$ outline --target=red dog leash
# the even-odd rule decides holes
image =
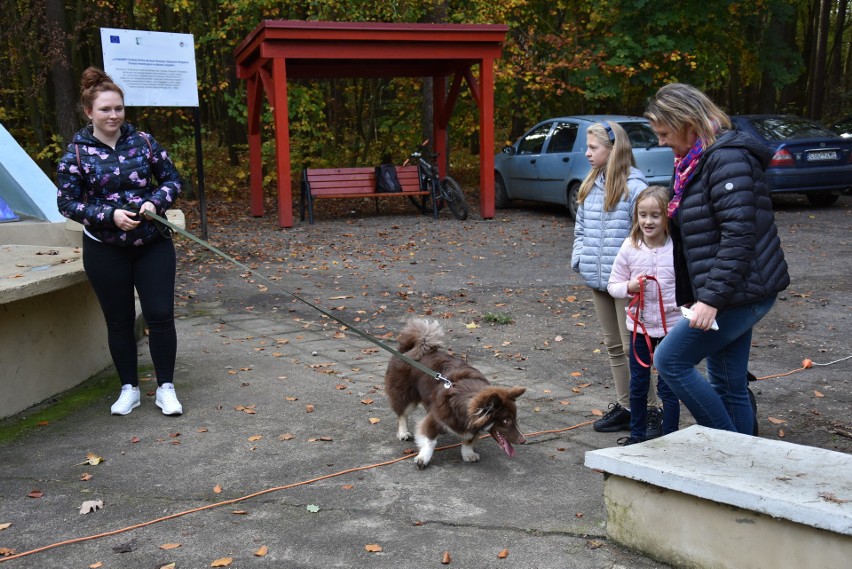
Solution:
[[[653,364],[653,349],[649,335],[643,321],[642,312],[644,311],[645,299],[645,282],[649,280],[657,281],[658,297],[660,312],[664,334],[667,334],[667,328],[664,308],[662,291],[657,280],[654,276],[640,276],[638,279],[640,288],[638,293],[633,296],[628,306],[628,315],[633,322],[632,342],[635,345],[636,336],[640,327],[645,337],[650,356],[650,360],[647,364],[641,360],[634,350],[634,355],[638,363],[642,366],[648,368]]]

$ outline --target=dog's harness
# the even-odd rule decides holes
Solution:
[[[633,296],[628,306],[627,315],[633,322],[632,342],[635,345],[636,336],[640,327],[645,338],[649,352],[650,360],[647,364],[641,360],[634,350],[634,355],[638,363],[642,366],[648,368],[653,364],[653,349],[651,341],[643,321],[643,314],[645,303],[645,282],[651,279],[657,283],[658,296],[660,312],[664,334],[667,334],[667,328],[663,300],[663,294],[658,281],[655,276],[638,276],[639,286],[639,292]]]

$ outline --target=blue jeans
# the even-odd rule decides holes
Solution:
[[[630,402],[631,408],[630,437],[640,441],[646,440],[647,430],[647,410],[646,406],[648,394],[651,384],[651,368],[642,366],[638,360],[646,363],[650,363],[650,355],[646,338],[650,341],[652,347],[657,346],[661,340],[660,338],[647,337],[640,333],[636,333],[635,341],[631,341],[629,363],[631,372],[630,383]],[[680,411],[678,398],[663,379],[658,377],[657,386],[657,393],[663,404],[663,435],[668,434],[678,429]]]
[[[777,299],[773,297],[738,306],[718,312],[716,319],[720,329],[706,332],[689,327],[689,320],[683,319],[676,324],[658,346],[655,355],[655,363],[661,377],[692,414],[699,425],[753,435],[754,417],[747,392],[747,371],[753,327],[769,312]],[[706,358],[707,378],[694,367]]]

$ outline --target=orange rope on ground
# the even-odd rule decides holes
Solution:
[[[191,514],[241,502],[253,498],[274,492],[293,488],[352,473],[391,465],[414,457],[417,453],[412,453],[401,457],[383,462],[349,469],[294,483],[270,488],[244,496],[207,505],[187,510],[119,529],[92,535],[71,539],[0,558],[0,563],[20,558],[63,546],[112,536],[142,528]],[[558,433],[575,429],[584,426],[590,425],[593,421],[588,421],[567,428],[534,432],[524,436],[531,437],[543,434]],[[436,452],[460,446],[459,442],[455,444],[436,448]],[[481,438],[489,437],[485,435]]]
[[[380,463],[349,469],[311,479],[282,486],[270,488],[241,497],[211,504],[188,510],[112,531],[68,540],[52,544],[24,552],[0,558],[0,563],[46,551],[58,547],[97,539],[112,536],[191,514],[240,502],[273,492],[289,489],[352,473],[391,465],[410,458],[416,455],[412,453],[401,457]],[[810,368],[814,366],[827,366],[852,358],[848,356],[828,363],[815,363],[808,359],[802,360],[802,367],[783,373],[755,378],[761,380],[787,376]],[[527,438],[546,434],[555,434],[572,430],[592,424],[595,420],[590,420],[582,423],[561,429],[545,430],[526,434]],[[436,448],[436,452],[461,446],[457,444]],[[488,438],[488,434],[481,438]]]

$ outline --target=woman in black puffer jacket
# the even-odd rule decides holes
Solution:
[[[764,170],[772,155],[747,134],[731,131],[730,119],[705,94],[689,85],[673,84],[662,87],[649,102],[645,113],[662,144],[671,147],[675,154],[673,193],[668,212],[674,246],[677,305],[692,308],[692,319],[679,322],[658,346],[654,360],[661,378],[672,388],[700,425],[753,435],[754,415],[748,396],[747,371],[753,326],[773,307],[777,294],[790,284],[788,272],[774,220],[771,201],[764,179]],[[707,358],[707,378],[694,367]]]

